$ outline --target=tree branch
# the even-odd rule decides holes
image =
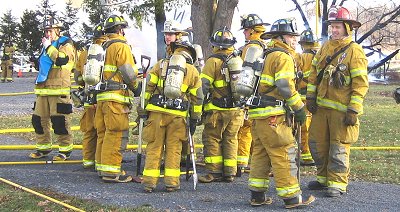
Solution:
[[[360,37],[357,41],[357,43],[361,43],[362,42],[374,32],[383,28],[393,21],[396,18],[400,15],[400,5],[396,7],[396,8],[389,12],[385,14],[382,14],[382,15],[379,19],[376,25],[371,28],[370,30]],[[382,22],[381,22],[386,16],[390,16],[386,21]]]
[[[305,29],[310,29],[310,26],[308,21],[302,9],[298,3],[297,0],[293,0],[291,1],[295,4],[296,8],[300,13],[304,23],[304,26],[307,28]]]

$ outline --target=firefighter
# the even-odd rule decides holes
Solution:
[[[266,26],[271,25],[268,23],[264,23],[260,17],[256,14],[248,14],[250,15],[245,15],[241,17],[241,29],[243,29],[243,33],[245,37],[246,42],[245,46],[241,47],[242,51],[241,55],[243,60],[248,48],[255,45],[261,46],[264,49],[267,45],[265,41],[259,37],[266,31]],[[238,150],[237,154],[238,166],[238,177],[244,169],[248,167],[250,155],[250,150],[252,145],[251,128],[252,123],[246,116],[243,125],[240,129],[238,135]]]
[[[202,88],[204,96],[210,93],[209,99],[205,101],[204,111],[207,115],[203,121],[204,127],[202,138],[204,146],[206,169],[209,174],[199,177],[199,181],[205,183],[220,181],[233,182],[237,169],[237,151],[238,145],[237,134],[243,123],[244,113],[236,103],[234,94],[235,88],[235,83],[243,62],[241,58],[234,53],[234,45],[236,40],[228,29],[225,27],[216,31],[210,39],[210,42],[213,47],[213,53],[207,61],[200,76],[202,81]]]
[[[59,149],[58,154],[52,158],[56,161],[63,161],[68,159],[73,149],[73,142],[70,127],[70,115],[72,112],[72,107],[70,93],[71,82],[70,75],[75,62],[75,51],[72,40],[69,37],[61,36],[59,31],[64,27],[55,17],[47,16],[44,25],[44,36],[42,40],[43,49],[39,59],[40,63],[39,68],[39,73],[36,80],[36,85],[34,91],[37,96],[34,106],[34,111],[32,117],[32,124],[36,134],[36,151],[31,153],[29,157],[35,159],[42,158],[48,155],[52,149],[50,121],[55,134],[58,136]]]
[[[172,53],[171,44],[173,42],[182,42],[182,37],[184,36],[188,36],[188,32],[184,31],[180,23],[174,20],[166,20],[164,24],[164,30],[162,31],[164,34],[164,41],[166,45],[166,58],[167,58],[171,57],[173,52]],[[189,149],[188,147],[188,143],[187,141],[182,143],[182,150],[180,166],[182,167],[186,166],[186,157],[188,153]]]
[[[74,72],[74,78],[76,83],[81,86],[85,86],[86,99],[85,97],[84,102],[84,111],[80,121],[80,129],[83,134],[82,148],[83,162],[83,168],[94,168],[95,164],[95,156],[97,141],[97,132],[94,125],[95,111],[96,113],[95,97],[89,94],[88,87],[83,79],[84,69],[87,59],[88,53],[87,48],[81,52],[78,58]],[[103,24],[101,23],[96,25],[93,29],[93,43],[101,45],[106,39],[103,32]]]
[[[324,43],[319,51],[315,56],[312,63],[311,71],[307,88],[307,108],[313,115],[310,130],[310,135],[309,144],[312,156],[317,167],[317,181],[311,181],[308,186],[310,190],[326,190],[327,197],[339,197],[347,191],[348,179],[350,168],[349,160],[350,154],[350,146],[358,140],[360,123],[358,118],[363,112],[363,101],[367,92],[369,87],[367,73],[367,61],[365,53],[360,45],[352,41],[354,30],[362,25],[360,22],[351,19],[349,11],[345,8],[340,6],[333,6],[328,11],[328,22],[331,32],[330,39]]]
[[[102,80],[100,84],[96,85],[97,98],[97,104],[95,118],[95,127],[97,131],[97,144],[95,157],[96,169],[104,182],[115,183],[123,183],[131,181],[132,177],[125,172],[121,167],[122,155],[120,151],[124,134],[129,128],[129,124],[128,115],[132,106],[133,99],[129,91],[135,92],[138,87],[136,79],[138,73],[138,69],[132,56],[131,49],[126,40],[124,31],[128,24],[122,16],[110,15],[104,22],[104,30],[107,41],[102,45],[106,50],[103,73],[101,78]]]
[[[252,131],[253,142],[252,165],[248,182],[248,186],[251,191],[251,206],[258,206],[271,203],[271,199],[265,197],[264,193],[268,190],[269,184],[269,174],[272,168],[274,176],[277,194],[283,199],[286,208],[296,208],[308,205],[316,199],[312,196],[305,199],[302,198],[300,186],[297,177],[297,172],[294,136],[292,134],[290,110],[294,110],[294,121],[300,124],[304,122],[306,116],[303,103],[298,92],[295,90],[295,62],[293,55],[297,41],[298,34],[294,20],[290,19],[278,19],[272,26],[270,31],[261,35],[261,39],[272,39],[269,44],[271,48],[262,53],[262,49],[252,47],[248,49],[249,54],[245,55],[245,64],[252,56],[251,51],[255,58],[250,66],[260,68],[255,68],[257,76],[260,71],[258,84],[254,88],[256,93],[246,102],[249,106],[249,118],[253,120]],[[259,64],[261,60],[255,59],[259,56],[265,57],[261,68]]]
[[[311,63],[314,56],[318,50],[320,46],[319,42],[314,36],[313,32],[309,29],[301,32],[299,43],[303,51],[301,54],[297,54],[297,76],[296,87],[301,96],[303,103],[306,103],[306,95],[308,78],[310,74],[311,67]],[[310,166],[314,165],[314,161],[311,155],[309,148],[308,141],[309,133],[309,129],[311,121],[311,113],[306,109],[307,118],[301,128],[301,153],[300,164],[306,166]]]
[[[13,77],[12,79],[13,71],[13,56],[15,51],[15,47],[13,46],[11,42],[9,42],[4,48],[2,60],[1,64],[2,74],[0,78],[1,82],[13,82]]]
[[[146,111],[142,111],[138,110],[139,115],[148,117],[143,133],[144,142],[147,142],[145,167],[143,173],[143,179],[144,191],[149,193],[154,191],[160,176],[160,170],[161,160],[163,156],[165,161],[164,180],[167,192],[173,192],[180,189],[180,162],[181,158],[182,144],[188,140],[187,125],[190,125],[190,134],[193,135],[196,128],[197,123],[201,117],[203,96],[199,74],[195,67],[192,65],[196,56],[195,50],[191,44],[186,42],[175,42],[171,44],[173,55],[168,59],[163,59],[157,62],[149,72],[147,76],[147,83],[145,97]],[[186,120],[189,115],[190,121]]]
[[[184,31],[181,26],[180,23],[174,20],[166,20],[164,24],[164,28],[162,32],[164,33],[164,41],[166,45],[166,58],[169,58],[172,54],[171,43],[174,42],[181,42],[182,40],[182,36],[188,36],[188,32]]]

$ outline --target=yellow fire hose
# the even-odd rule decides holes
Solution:
[[[30,92],[22,92],[8,93],[4,93],[0,94],[0,96],[12,96],[27,95],[34,94],[34,92],[32,91]],[[81,86],[71,86],[72,89],[76,89],[80,87]]]
[[[18,92],[16,93],[1,93],[0,96],[12,96],[25,95],[34,94],[34,92]]]
[[[48,161],[16,161],[4,162],[0,162],[0,165],[37,165],[54,164],[78,164],[82,163],[82,160],[74,160],[58,161],[54,161],[50,160]]]
[[[0,130],[0,134],[15,133],[23,133],[34,132],[34,129],[32,128],[17,128],[15,129],[2,129]],[[80,126],[72,126],[71,129],[73,131],[75,131],[80,130]],[[129,122],[129,126],[136,127],[137,125],[137,123],[135,122],[131,122],[130,124]]]
[[[0,178],[0,182],[1,181],[7,184],[15,187],[24,191],[28,192],[37,196],[48,200],[52,202],[60,205],[64,207],[75,211],[84,212],[84,210],[77,208],[55,199],[45,195],[37,192],[28,188],[22,186],[18,184],[12,182],[3,178]]]
[[[0,145],[0,150],[32,150],[36,149],[36,146],[34,145]],[[351,147],[351,150],[400,150],[400,147],[388,147],[376,146],[360,147],[354,146],[356,147]],[[127,149],[130,150],[132,150],[137,149],[138,145],[127,145]],[[81,150],[83,148],[82,145],[75,145],[74,144],[73,149],[77,150]],[[196,144],[195,147],[196,148],[203,148],[204,146],[200,144]],[[59,147],[59,145],[54,145],[53,144],[52,149],[58,149]],[[143,148],[146,148],[147,145],[143,145]]]

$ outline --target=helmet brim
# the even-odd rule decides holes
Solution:
[[[184,36],[188,36],[190,34],[188,32],[184,31],[169,31],[163,30],[160,32],[165,33],[181,33],[183,37]]]
[[[256,24],[246,27],[242,27],[238,30],[242,30],[255,27],[256,26],[262,26],[260,25],[268,26],[272,24],[266,23],[258,23],[260,24]]]
[[[211,45],[215,47],[224,48],[229,48],[233,46],[235,46],[233,45],[237,42],[235,42],[231,44],[223,44],[221,45],[220,43],[214,42],[210,40]]]
[[[345,22],[349,23],[352,27],[353,28],[357,28],[361,27],[361,23],[355,20],[343,19],[337,19],[333,20],[326,20],[325,23],[330,24],[333,22]]]
[[[278,35],[285,35],[300,36],[300,35],[301,34],[292,32],[280,31],[274,31],[270,32],[266,32],[261,35],[260,38],[266,40],[266,39],[270,39]]]

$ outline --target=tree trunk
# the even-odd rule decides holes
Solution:
[[[155,20],[156,24],[157,40],[157,61],[165,57],[165,48],[166,48],[164,40],[164,35],[162,32],[166,19],[164,7],[164,0],[156,0],[155,5]]]
[[[232,21],[234,10],[238,3],[238,0],[192,0],[191,11],[192,16],[191,17],[194,37],[193,39],[195,44],[199,44],[203,50],[204,58],[208,58],[211,54],[211,46],[209,42],[210,37],[214,31],[224,26],[230,28]]]
[[[213,10],[214,0],[192,0],[191,11],[191,17],[193,32],[193,42],[201,46],[203,50],[204,58],[208,58],[210,51],[209,38],[212,32],[212,26]]]
[[[238,0],[219,0],[217,8],[213,25],[213,32],[220,28],[224,27],[222,26],[226,26],[230,29],[231,28],[232,20],[234,14],[234,10],[238,3]]]
[[[322,42],[326,42],[324,41],[328,40],[328,24],[324,21],[328,19],[328,0],[323,0],[321,1],[322,3],[322,21],[321,38],[323,39]]]

